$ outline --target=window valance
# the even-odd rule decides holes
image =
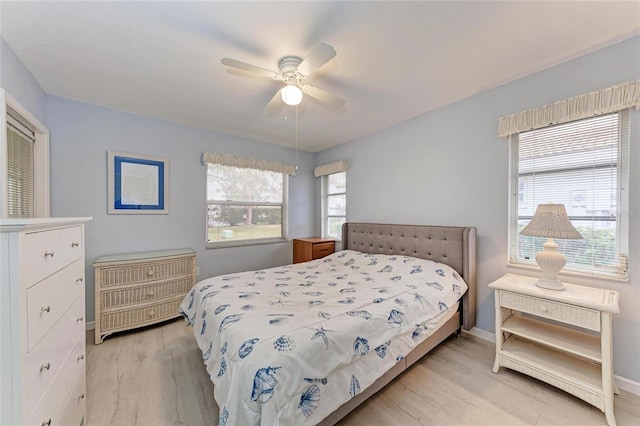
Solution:
[[[244,157],[239,157],[230,155],[206,152],[207,153],[203,153],[203,162],[206,164],[218,164],[231,167],[237,167],[254,169],[264,171],[269,171],[291,175],[295,175],[296,170],[295,166],[283,163]]]
[[[347,161],[339,161],[335,162],[316,167],[314,173],[315,177],[318,177],[330,174],[342,172],[347,171]]]
[[[640,110],[640,81],[627,82],[560,101],[538,108],[531,109],[518,113],[499,118],[499,137],[506,137],[516,133],[581,119],[610,113],[633,107]]]

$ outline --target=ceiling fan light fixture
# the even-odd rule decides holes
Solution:
[[[281,91],[281,96],[284,103],[288,105],[295,106],[301,103],[303,95],[302,90],[298,86],[292,83],[284,87]]]

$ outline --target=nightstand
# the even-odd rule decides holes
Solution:
[[[322,258],[335,252],[335,240],[315,237],[308,238],[294,239],[293,242],[293,263],[297,263],[309,261]]]
[[[613,394],[618,392],[613,376],[612,331],[612,315],[620,312],[618,303],[619,292],[565,283],[566,291],[547,290],[536,286],[537,278],[526,277],[513,274],[507,274],[488,286],[495,289],[496,329],[496,355],[493,372],[497,374],[501,365],[548,383],[574,395],[595,406],[605,413],[608,426],[615,426]]]

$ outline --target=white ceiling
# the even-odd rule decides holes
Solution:
[[[263,109],[280,86],[275,82],[225,68],[219,59],[228,57],[276,71],[279,58],[289,55],[304,56],[318,41],[324,41],[336,48],[337,56],[306,81],[346,99],[344,108],[332,111],[306,96],[299,108],[299,148],[313,153],[374,132],[464,98],[622,40],[640,33],[640,2],[481,2],[477,1],[381,2],[323,1],[311,2],[154,2],[33,2],[1,1],[1,34],[48,94],[73,99],[269,143],[294,147],[294,107],[282,107],[278,114],[266,115]]]

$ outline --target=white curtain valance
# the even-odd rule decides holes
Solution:
[[[203,153],[203,162],[206,164],[217,164],[232,167],[237,167],[254,169],[258,170],[276,172],[291,175],[295,175],[296,170],[295,166],[283,163],[265,160],[261,160],[252,158],[240,157],[216,153],[206,152],[208,153]]]
[[[347,171],[347,161],[339,161],[319,166],[315,168],[315,177],[318,177],[330,174],[342,172]]]
[[[505,138],[513,134],[590,117],[616,112],[628,108],[633,107],[640,109],[640,81],[628,82],[616,85],[603,89],[556,102],[539,108],[530,109],[522,112],[499,118],[499,136]]]

